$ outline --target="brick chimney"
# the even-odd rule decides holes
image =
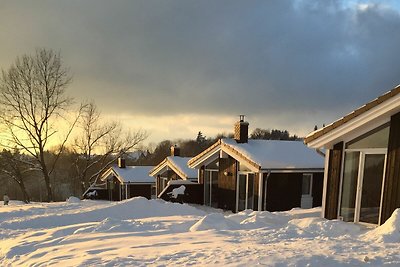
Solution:
[[[248,127],[249,123],[245,121],[245,115],[240,115],[240,119],[239,121],[235,123],[234,132],[234,139],[235,139],[237,143],[248,143]]]
[[[173,146],[171,146],[171,156],[180,156],[180,148],[175,145]]]
[[[118,160],[118,167],[121,168],[126,168],[126,166],[125,159],[121,157],[119,157]]]

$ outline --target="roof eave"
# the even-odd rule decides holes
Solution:
[[[245,165],[255,172],[259,172],[261,168],[261,166],[257,163],[253,161],[243,154],[229,145],[230,144],[222,143],[221,146],[221,150],[222,150],[226,153],[240,162],[243,161],[246,163]]]
[[[377,105],[360,114],[351,118],[351,119],[344,117],[320,130],[311,134],[305,138],[304,143],[308,146],[314,148],[320,148],[324,147],[328,144],[332,144],[339,140],[343,136],[349,134],[349,133],[358,129],[368,123],[371,122],[377,121],[381,123],[384,123],[390,120],[390,116],[400,111],[400,105],[399,107],[400,98],[400,94],[396,94],[396,95]],[[348,115],[355,113],[353,112]]]
[[[219,147],[221,144],[221,139],[219,139],[219,140],[199,154],[188,161],[188,167],[193,168],[197,168],[202,165],[203,162],[216,153],[219,152]]]
[[[151,170],[150,169],[149,175],[151,176],[155,176],[166,166],[167,158],[165,158],[165,159]]]

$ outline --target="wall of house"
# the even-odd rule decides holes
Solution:
[[[296,207],[300,207],[301,202],[302,184],[302,173],[271,173],[268,179],[266,202],[266,211],[284,211],[289,210]]]
[[[199,170],[199,178],[198,180],[199,184],[204,184],[204,173],[205,167],[203,164]]]
[[[388,152],[387,156],[386,169],[384,184],[383,200],[382,204],[381,217],[381,224],[385,222],[391,215],[395,209],[400,207],[400,113],[398,113],[391,117],[389,137]]]
[[[113,177],[113,178],[111,181],[113,183],[113,187],[114,188],[110,189],[110,181],[108,181],[107,184],[108,193],[108,197],[107,199],[111,201],[120,201],[121,197],[120,193],[121,191],[120,189],[121,185],[120,181],[115,177]]]
[[[236,210],[236,185],[237,169],[236,160],[231,157],[226,158],[220,158],[219,161],[218,184],[218,190],[217,195],[218,203],[218,207],[227,210],[232,210],[234,213]]]
[[[323,187],[324,173],[322,172],[320,173],[314,173],[313,176],[312,194],[313,198],[313,207],[318,207],[322,206],[322,197]]]
[[[148,198],[146,199],[151,199],[151,184],[129,184],[128,187],[128,198],[136,197],[140,196]]]
[[[339,197],[341,169],[343,152],[343,141],[334,145],[332,150],[330,150],[329,156],[327,184],[326,185],[326,193],[325,212],[324,217],[327,219],[336,219],[338,212],[338,203]]]

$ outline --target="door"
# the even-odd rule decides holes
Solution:
[[[217,208],[218,208],[218,194],[219,190],[218,179],[218,171],[211,171],[211,195],[210,202],[212,207]]]
[[[246,209],[246,185],[247,175],[245,174],[239,174],[238,177],[238,206],[237,211],[241,211]]]
[[[386,152],[373,150],[365,150],[363,151],[350,151],[345,153],[344,170],[342,181],[340,212],[339,216],[345,221],[350,221],[374,224],[379,224],[379,216],[381,207],[383,179],[385,170]]]
[[[365,154],[363,161],[363,168],[361,180],[361,184],[359,202],[359,214],[358,221],[368,223],[375,224],[379,224],[379,213],[381,204],[382,186],[384,172],[385,156],[384,154]]]
[[[238,175],[237,202],[237,211],[241,211],[247,209],[253,209],[254,207],[254,182],[255,174],[253,173],[239,173]]]
[[[216,170],[205,170],[204,181],[204,203],[205,205],[217,208],[218,206],[218,188],[219,190],[218,181],[218,171]]]

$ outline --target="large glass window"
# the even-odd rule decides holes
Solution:
[[[364,222],[378,225],[382,192],[382,185],[384,173],[384,168],[387,150],[389,135],[389,124],[385,124],[346,143],[346,147],[344,159],[344,166],[342,178],[342,185],[339,214],[345,221]]]
[[[218,206],[218,194],[219,190],[218,181],[218,171],[212,171],[211,174],[211,206],[217,208]]]
[[[211,176],[209,171],[205,171],[204,174],[204,204],[208,206],[211,206],[211,202],[210,198],[211,194],[211,188],[210,186],[211,182],[210,180]]]
[[[383,154],[366,154],[364,162],[364,171],[362,180],[362,191],[360,209],[359,221],[369,223],[378,224],[379,220],[379,212],[381,196],[385,155]]]
[[[216,170],[205,170],[204,177],[204,204],[208,206],[217,207],[218,207],[218,171]]]
[[[238,211],[241,211],[246,209],[246,181],[247,175],[245,174],[239,174],[238,180],[239,178],[238,185]]]
[[[254,209],[254,205],[255,197],[254,192],[255,174],[253,173],[242,173],[238,175],[238,211],[241,211],[247,209]]]
[[[389,136],[389,132],[390,128],[388,124],[385,124],[381,126],[347,143],[346,144],[346,149],[357,149],[378,148],[387,148],[388,144]]]
[[[360,152],[346,152],[345,157],[345,161],[343,177],[342,184],[342,191],[341,202],[340,215],[344,221],[354,221],[355,210],[356,198],[357,184],[359,164]]]
[[[302,183],[302,195],[311,195],[312,185],[312,174],[303,174]]]
[[[248,174],[247,189],[247,209],[253,209],[254,201],[254,174]]]

